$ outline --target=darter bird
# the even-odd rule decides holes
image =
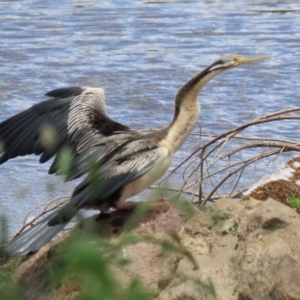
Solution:
[[[34,154],[41,154],[40,161],[43,162],[56,155],[49,172],[58,174],[57,158],[64,147],[70,147],[72,154],[71,166],[67,175],[68,181],[88,173],[84,180],[75,188],[69,202],[47,216],[43,219],[14,238],[6,247],[6,252],[11,255],[22,255],[38,250],[56,236],[77,213],[80,209],[96,207],[102,212],[111,208],[121,208],[126,207],[126,199],[138,194],[147,188],[160,178],[169,168],[174,154],[185,141],[197,123],[200,112],[200,106],[198,102],[198,95],[205,84],[217,75],[225,71],[245,64],[263,60],[266,56],[247,58],[240,55],[232,55],[221,58],[214,62],[192,78],[180,88],[176,96],[174,117],[170,125],[160,130],[146,133],[135,131],[110,119],[106,113],[102,89],[80,88],[68,88],[55,90],[47,94],[51,99],[35,105],[31,108],[14,116],[0,124],[0,138],[4,145],[4,151],[0,158],[0,163],[19,155]],[[44,123],[52,125],[57,133],[57,143],[48,151],[41,141],[40,129]]]

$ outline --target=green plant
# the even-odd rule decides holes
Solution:
[[[227,212],[221,211],[220,210],[215,212],[212,215],[212,219],[215,225],[217,225],[219,222],[230,218],[230,214],[226,213]]]
[[[300,197],[298,196],[293,195],[288,197],[287,196],[287,200],[291,207],[297,210],[299,210],[300,208]]]
[[[120,245],[114,245],[107,241],[100,239],[95,240],[89,237],[83,237],[81,236],[74,239],[64,247],[62,258],[63,264],[53,265],[53,270],[51,283],[56,287],[69,280],[75,285],[78,292],[76,299],[85,300],[93,300],[100,299],[115,300],[151,299],[151,295],[141,283],[138,279],[131,280],[128,285],[122,285],[112,270],[112,266],[123,267],[130,263],[125,259],[120,257],[119,248]]]

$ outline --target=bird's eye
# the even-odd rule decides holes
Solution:
[[[235,63],[239,63],[241,57],[239,55],[238,57],[234,57],[233,59]]]

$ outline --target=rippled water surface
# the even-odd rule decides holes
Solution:
[[[217,58],[226,54],[237,53],[248,55],[271,55],[269,60],[230,71],[216,78],[205,87],[200,96],[202,115],[196,130],[215,134],[243,123],[269,112],[299,105],[300,83],[299,77],[300,59],[300,3],[296,1],[172,1],[75,1],[38,1],[0,1],[0,121],[45,99],[44,93],[58,87],[79,85],[105,88],[108,110],[112,117],[136,129],[162,127],[172,120],[174,97],[180,86],[196,73]],[[0,166],[1,207],[14,222],[12,231],[19,227],[27,210],[58,195],[69,195],[76,183],[61,184],[59,178],[46,175],[50,164],[40,165],[36,157],[30,156],[12,160]],[[299,134],[298,123],[287,122],[283,124],[267,124],[253,128],[248,133],[253,135],[294,138]],[[243,175],[243,184],[249,184],[278,166],[285,157],[270,165],[258,164]],[[201,142],[191,137],[175,158],[174,165]]]

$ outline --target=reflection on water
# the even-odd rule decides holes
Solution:
[[[270,59],[258,65],[247,66],[224,74],[211,82],[202,92],[200,98],[202,108],[201,123],[202,131],[215,134],[231,128],[268,112],[299,105],[300,82],[298,77],[300,50],[299,44],[300,18],[298,1],[156,1],[43,1],[31,0],[0,2],[0,31],[1,44],[0,49],[0,121],[44,99],[43,93],[58,87],[79,85],[84,86],[105,87],[108,109],[113,118],[134,128],[161,127],[169,123],[172,117],[174,96],[181,85],[202,68],[223,54],[238,53],[249,55],[271,55]],[[23,157],[8,162],[0,167],[2,208],[6,210],[10,218],[15,220],[15,229],[19,226],[25,212],[35,205],[59,195],[69,194],[76,183],[60,184],[60,178],[47,176],[48,165],[38,165],[36,157]],[[290,122],[284,124],[265,124],[249,130],[248,134],[266,137],[274,136],[294,139],[298,132],[296,123]],[[243,184],[248,184],[278,166],[280,160],[273,164],[266,165],[261,163],[244,173]],[[174,165],[201,142],[191,137],[176,157]]]

